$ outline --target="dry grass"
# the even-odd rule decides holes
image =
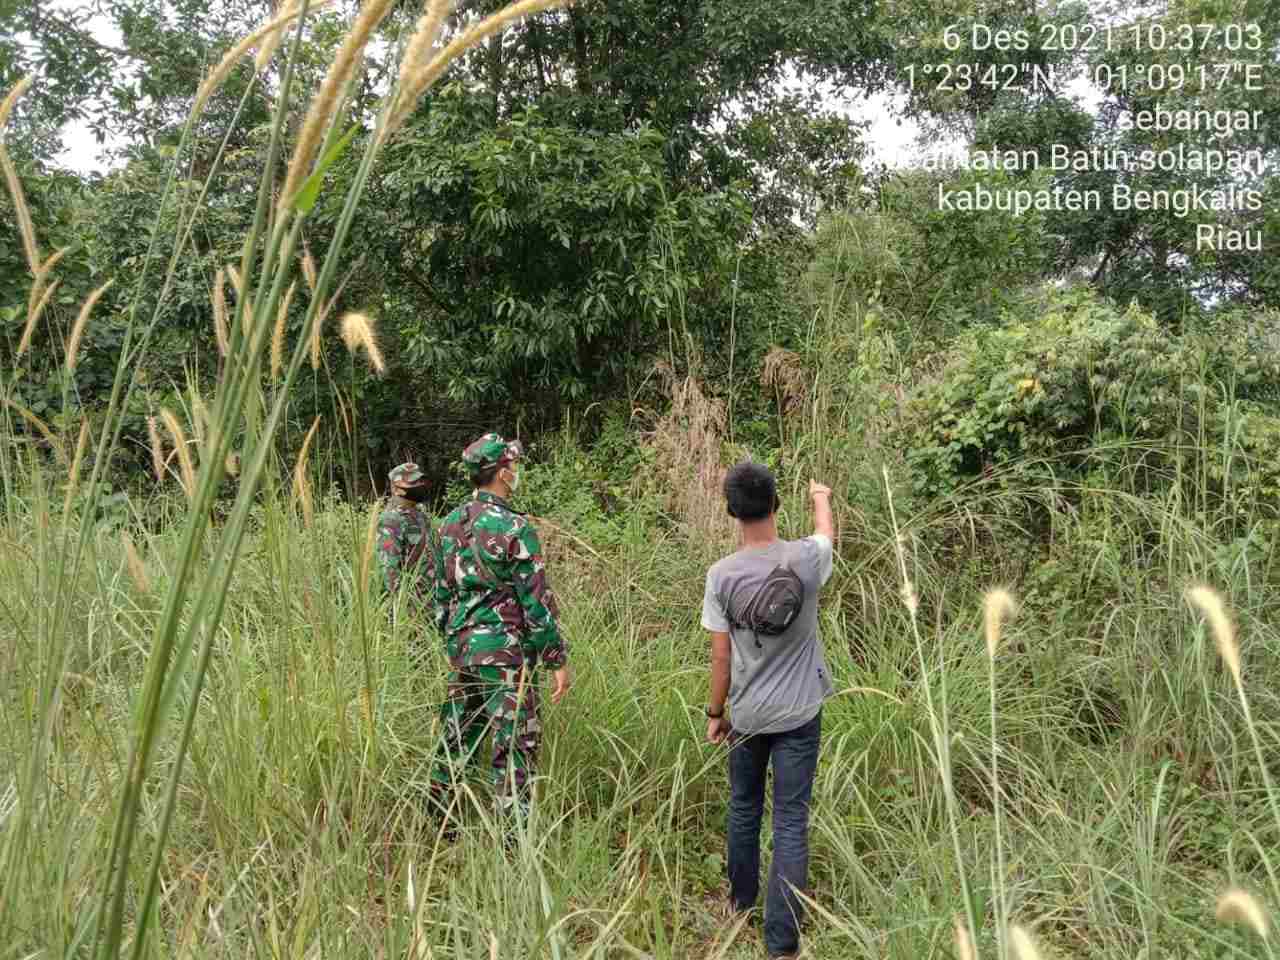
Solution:
[[[278,46],[282,38],[282,31],[300,15],[300,4],[293,2],[281,13],[244,37],[231,48],[211,71],[198,89],[191,113],[196,118],[203,110],[204,106],[229,75],[239,61],[254,47],[263,42],[254,66],[262,68]],[[309,4],[309,12],[314,12],[332,4],[335,0],[316,0]]]
[[[1009,930],[1009,936],[1013,949],[1013,954],[1016,960],[1043,960],[1043,956],[1034,940],[1028,932],[1018,925],[1012,925]]]
[[[369,0],[362,8],[339,50],[310,106],[301,128],[289,166],[281,196],[281,205],[290,206],[309,173],[327,129],[336,109],[342,91],[356,70],[370,36],[392,7],[391,0]]]
[[[219,269],[215,277],[212,293],[213,314],[215,337],[219,353],[224,359],[227,355],[229,348],[229,339],[225,293],[225,269]]]
[[[286,328],[289,309],[296,287],[296,282],[290,284],[279,305],[271,346],[271,365],[273,377],[279,378],[283,368],[283,356]]]
[[[680,520],[693,541],[720,549],[733,542],[735,525],[724,509],[722,487],[725,471],[721,464],[721,449],[727,426],[727,415],[724,402],[706,397],[694,376],[679,378],[664,361],[656,366],[670,399],[670,408],[647,435],[647,442],[655,454],[655,475],[667,495],[667,510]]]
[[[1265,913],[1256,899],[1247,891],[1237,888],[1225,892],[1217,901],[1215,916],[1220,922],[1239,924],[1246,927],[1264,940],[1269,937],[1269,927]]]
[[[1235,638],[1235,630],[1226,612],[1220,595],[1210,587],[1201,585],[1190,588],[1187,592],[1187,597],[1200,611],[1209,623],[1220,655],[1230,670],[1237,684],[1241,683],[1241,663],[1238,645]]]
[[[162,409],[160,415],[174,442],[174,453],[177,457],[180,469],[180,480],[189,501],[194,499],[196,486],[196,474],[195,469],[183,428],[173,413],[167,409]]]
[[[20,235],[30,271],[34,277],[40,274],[40,256],[32,222],[22,186],[4,143],[4,133],[10,116],[19,99],[26,93],[33,83],[33,77],[28,76],[21,79],[0,102],[0,163],[14,206]]]
[[[808,397],[809,389],[809,376],[800,357],[795,353],[775,345],[765,357],[762,366],[760,378],[763,385],[773,389],[778,400],[780,411],[785,414],[802,408]]]
[[[997,588],[988,592],[984,599],[984,630],[988,655],[993,660],[998,652],[1002,623],[1016,615],[1016,604],[1011,594],[1005,589]]]
[[[114,281],[108,281],[93,291],[85,301],[82,306],[72,329],[66,353],[66,369],[68,373],[73,373],[76,366],[79,349],[89,316],[97,302]]]
[[[16,353],[19,358],[29,349],[36,325],[53,295],[59,285],[59,281],[55,281],[42,289],[40,279],[32,286],[32,296],[34,297],[37,291],[42,291],[33,305],[29,306],[27,322],[24,328]]]
[[[317,415],[305,438],[293,471],[293,489],[295,498],[301,505],[303,513],[305,527],[309,529],[314,524],[314,511],[313,500],[307,475],[310,448],[314,437],[322,419]]]
[[[165,471],[165,459],[163,442],[159,432],[155,416],[149,416],[147,420],[149,444],[153,469],[157,481],[162,481]]]
[[[465,30],[425,65],[410,65],[411,69],[402,77],[395,107],[379,136],[380,141],[384,141],[397,131],[412,112],[421,96],[443,73],[450,63],[462,54],[496,33],[508,24],[527,16],[566,5],[570,0],[522,0],[503,9]],[[430,45],[425,36],[418,41],[416,50],[423,53]],[[420,28],[430,29],[432,21],[430,13],[420,21]]]
[[[151,588],[150,580],[146,573],[145,566],[129,533],[127,531],[122,534],[127,569],[136,589],[141,593],[149,593]]]
[[[379,374],[384,372],[385,366],[381,352],[376,341],[374,322],[365,313],[351,312],[344,315],[341,324],[341,334],[348,351],[354,354],[357,349],[363,349],[372,368]]]

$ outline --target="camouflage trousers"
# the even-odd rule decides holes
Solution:
[[[528,811],[529,780],[534,774],[537,754],[541,739],[541,727],[538,716],[538,691],[532,669],[501,666],[473,666],[449,672],[445,702],[441,708],[442,733],[432,774],[432,790],[441,791],[461,782],[475,761],[479,746],[487,733],[492,732],[492,748],[489,774],[498,811],[505,812],[518,805],[524,813]]]

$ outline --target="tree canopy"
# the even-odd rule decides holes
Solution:
[[[1245,249],[1204,249],[1197,230],[1211,220],[1278,245],[1280,102],[1274,83],[1155,84],[1198,63],[1249,59],[1273,81],[1277,63],[1275,4],[1264,0],[1173,0],[1140,9],[1127,3],[819,0],[585,0],[525,19],[460,60],[417,110],[375,170],[355,227],[359,241],[334,310],[361,309],[377,317],[388,342],[389,374],[360,384],[376,422],[392,421],[406,391],[456,405],[503,404],[539,411],[603,396],[633,397],[657,358],[698,362],[721,375],[803,335],[806,308],[786,291],[807,269],[836,270],[859,298],[889,296],[917,328],[995,322],[1023,288],[1048,280],[1082,280],[1123,305],[1134,299],[1168,326],[1230,304],[1275,305],[1278,288],[1276,258]],[[9,131],[40,229],[75,263],[37,336],[65,338],[69,307],[108,277],[126,273],[151,244],[169,245],[205,176],[215,184],[155,327],[172,347],[153,381],[177,384],[216,367],[211,286],[249,224],[281,59],[239,62],[203,113],[182,157],[174,151],[198,84],[231,44],[272,12],[262,0],[116,0],[54,10],[23,0],[0,11],[0,84],[34,71],[37,93],[22,102]],[[966,149],[1034,152],[1039,163],[995,171],[874,168],[868,161],[863,124],[844,107],[874,93],[890,93],[938,141],[958,138]],[[948,210],[937,196],[976,185],[1007,190],[1247,191],[1259,201],[1222,213],[1168,209]],[[383,24],[345,107],[356,138],[366,137],[419,5],[401,3]],[[1250,152],[1249,169],[1114,169],[1098,163],[1053,169],[1054,152],[1174,151],[1212,147]],[[356,5],[339,1],[311,17],[300,37],[297,83],[321,76]],[[110,140],[113,164],[102,176],[79,176],[56,167],[59,130],[73,120]],[[18,237],[0,238],[0,306],[12,348],[27,292]],[[1260,120],[1231,134],[1143,126],[1139,118],[1154,111],[1240,111]],[[339,184],[354,175],[353,159],[334,164],[308,227],[307,247],[320,257],[334,224]],[[17,391],[35,410],[65,390],[58,368],[32,352]],[[106,297],[94,344],[109,351],[115,315],[140,307],[116,287]],[[1140,40],[1154,31],[1175,38],[1186,25],[1209,26],[1193,52]],[[457,4],[445,30],[454,34],[501,4],[480,0]],[[176,159],[184,179],[172,209],[156,209],[160,187]],[[91,406],[102,386],[91,362],[79,369],[74,394]],[[974,48],[975,31],[1026,37],[1021,49]],[[1225,26],[1254,30],[1256,49],[1226,49]],[[875,235],[879,253],[847,256],[849,238]]]

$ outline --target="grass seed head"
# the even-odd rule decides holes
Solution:
[[[55,455],[62,463],[66,464],[66,457],[65,444],[56,436],[45,422],[28,409],[6,397],[0,396],[0,402],[15,412],[39,432]]]
[[[314,517],[313,501],[307,474],[310,447],[319,425],[321,418],[317,416],[306,436],[293,471],[293,488],[295,496],[302,506],[305,527],[309,528],[313,525]]]
[[[327,318],[328,308],[327,305],[318,311],[313,323],[309,347],[311,365],[313,370],[319,370],[321,358],[321,335],[324,323]]]
[[[70,249],[70,246],[61,248],[50,255],[40,266],[35,279],[43,280]]]
[[[184,432],[175,415],[167,409],[162,409],[160,415],[175,444],[175,452],[178,458],[181,474],[181,481],[189,501],[193,501],[195,494],[195,472]]]
[[[157,481],[162,481],[165,470],[165,458],[162,438],[160,436],[155,416],[148,416],[147,421],[149,443],[153,468]]]
[[[1241,683],[1241,661],[1234,628],[1226,612],[1220,593],[1206,585],[1195,585],[1187,590],[1186,595],[1188,600],[1197,607],[1208,622],[1213,633],[1219,654],[1230,670],[1237,684]]]
[[[16,352],[16,357],[21,357],[30,346],[36,324],[59,285],[59,281],[56,280],[45,289],[34,307],[29,307],[28,318]],[[33,295],[38,285],[37,283],[33,288]]]
[[[130,535],[126,531],[122,535],[126,559],[126,564],[130,577],[138,591],[142,593],[149,593],[151,588],[149,579],[146,573],[145,566]]]
[[[114,281],[109,280],[91,293],[82,306],[72,329],[66,355],[66,369],[69,374],[74,372],[79,349],[90,313],[97,302]]]
[[[280,29],[274,29],[265,36],[254,60],[255,70],[260,72],[266,68],[284,38],[284,27]],[[296,14],[299,4],[298,0],[292,0],[281,13],[281,17],[292,14]]]
[[[206,438],[210,436],[210,416],[206,404],[197,390],[193,389],[191,395],[192,424],[198,449],[204,449],[206,442]]]
[[[341,325],[341,334],[349,352],[354,353],[358,347],[366,352],[371,366],[380,375],[385,369],[383,359],[376,341],[373,322],[367,315],[359,312],[350,312],[344,315]]]
[[[1267,939],[1269,934],[1267,918],[1258,900],[1245,890],[1236,888],[1227,891],[1219,897],[1216,907],[1216,918],[1219,922],[1240,924],[1249,928],[1261,939]]]
[[[40,269],[40,256],[33,225],[21,183],[4,143],[4,132],[10,115],[17,102],[32,85],[33,77],[29,75],[18,82],[0,103],[0,163],[14,206],[19,230],[30,271],[34,277]]]
[[[260,43],[265,42],[256,59],[268,60],[282,38],[282,32],[300,13],[299,5],[295,3],[287,6],[285,10],[244,37],[233,46],[210,72],[199,88],[191,112],[193,118],[200,114],[208,100],[230,74],[242,57]],[[331,5],[335,0],[317,0],[309,5],[312,12]],[[270,51],[264,59],[261,53],[269,47]]]
[[[215,335],[219,353],[224,359],[227,355],[229,350],[229,339],[226,314],[226,305],[224,283],[225,270],[220,268],[215,277],[212,295]]]
[[[83,458],[86,451],[89,435],[89,422],[86,417],[82,422],[69,474],[69,478],[64,503],[64,516],[69,515],[71,502],[78,490]]]
[[[371,508],[367,524],[366,533],[360,566],[360,582],[357,588],[362,591],[368,588],[369,578],[381,511],[381,503],[375,502]]]
[[[10,114],[17,102],[27,91],[33,83],[34,79],[33,75],[27,75],[17,82],[0,103],[0,134],[6,128]]]
[[[296,281],[291,283],[280,303],[277,313],[276,323],[273,332],[271,348],[271,363],[273,376],[278,378],[282,370],[283,364],[283,353],[288,312],[296,286]]]
[[[311,103],[300,130],[281,195],[281,204],[291,205],[309,173],[327,128],[339,101],[341,91],[355,71],[362,57],[364,48],[374,30],[391,9],[392,0],[368,0],[362,7]]]
[[[46,285],[47,278],[54,267],[70,248],[66,246],[52,254],[32,271],[33,281],[28,292],[27,319],[15,356],[22,356],[29,347],[38,321],[43,314],[60,282],[56,280],[51,284]],[[38,250],[33,250],[31,255],[38,256]],[[4,148],[0,144],[0,152]]]
[[[910,615],[913,617],[917,614],[918,608],[918,596],[915,589],[914,584],[910,579],[906,579],[903,583],[900,589],[900,596]]]
[[[432,49],[444,19],[451,5],[450,0],[429,0],[426,8],[417,22],[413,33],[406,47],[399,74],[399,85],[402,90],[407,89],[412,81],[413,73],[429,64]]]
[[[956,917],[954,921],[954,937],[957,960],[977,960],[972,939],[966,926],[960,917]]]
[[[1016,924],[1009,927],[1009,935],[1013,950],[1013,956],[1018,960],[1044,960],[1043,955],[1030,935],[1026,930]]]
[[[988,655],[993,661],[998,650],[1003,620],[1011,619],[1016,613],[1016,604],[1011,594],[1003,588],[997,588],[987,592],[984,598],[984,626]]]
[[[413,111],[418,101],[454,60],[515,20],[551,9],[566,6],[571,0],[521,0],[506,7],[462,32],[425,65],[415,66],[407,80],[402,79],[394,108],[378,139],[382,142],[395,133]]]
[[[309,250],[306,250],[302,259],[302,265],[303,273],[310,291],[314,293],[316,289],[317,279],[317,272],[314,260]]]
[[[241,330],[246,340],[248,340],[251,332],[256,309],[255,302],[251,296],[245,295],[238,304],[241,323]]]

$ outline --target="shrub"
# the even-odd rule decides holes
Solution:
[[[1206,333],[1171,334],[1137,306],[1122,311],[1082,289],[1045,293],[1034,316],[1005,315],[1001,327],[972,329],[955,342],[938,374],[918,378],[897,433],[913,468],[917,492],[939,495],[998,466],[1053,459],[1055,472],[1080,472],[1115,454],[1144,450],[1144,476],[1185,450],[1184,441],[1199,449],[1226,436],[1236,452],[1274,463],[1280,422],[1273,403],[1241,398],[1266,395],[1280,380],[1276,351],[1260,346],[1247,325]],[[1274,488],[1274,481],[1261,474],[1251,480],[1259,491]],[[1229,479],[1218,470],[1219,487]]]

